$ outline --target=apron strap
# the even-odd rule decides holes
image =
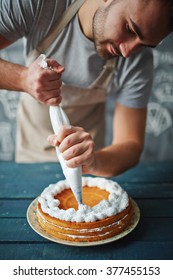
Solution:
[[[86,0],[76,0],[67,8],[63,14],[60,19],[58,19],[50,30],[49,34],[38,44],[37,48],[31,51],[28,55],[28,60],[27,65],[28,65],[38,57],[41,53],[45,53],[45,52],[54,41],[56,38],[70,21],[85,1]]]
[[[106,61],[105,65],[104,65],[103,69],[97,78],[94,82],[90,84],[89,88],[101,88],[106,90],[108,87],[110,81],[113,75],[114,71],[116,67],[116,64],[117,58],[114,57]]]
[[[86,0],[76,0],[67,8],[63,14],[63,16],[55,23],[47,37],[38,45],[37,49],[42,53],[44,53],[47,49],[53,42],[56,38],[70,21],[85,1]]]

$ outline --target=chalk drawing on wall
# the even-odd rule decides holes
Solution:
[[[0,137],[0,159],[3,160],[7,161],[12,160],[13,156],[14,147],[12,135],[12,129],[11,125],[7,122],[0,122],[0,132],[1,130]]]
[[[171,34],[170,38],[170,42],[169,43],[169,39],[166,39],[162,45],[158,46],[156,50],[155,48],[153,52],[154,58],[154,64],[155,68],[160,67],[162,67],[162,65],[173,65],[173,58],[171,50],[172,46],[171,45],[173,36]],[[168,42],[168,44],[165,43]]]
[[[171,67],[167,65],[167,68],[163,67],[162,68],[157,70],[155,75],[154,86],[154,95],[157,100],[162,103],[167,103],[168,106],[168,104],[173,103],[173,82],[172,67]],[[171,105],[172,108],[172,104]]]
[[[17,92],[12,92],[4,90],[0,90],[0,108],[1,112],[0,129],[0,160],[6,161],[10,161],[14,159],[15,147],[15,139],[16,119],[16,115],[18,104],[19,97],[19,93]]]
[[[153,52],[154,56],[154,60],[155,72],[153,86],[152,97],[148,105],[148,112],[146,132],[147,133],[155,137],[159,136],[166,133],[169,128],[173,125],[173,109],[172,111],[173,103],[173,77],[172,73],[173,61],[172,51],[168,48],[164,48],[164,46],[161,46]]]
[[[9,120],[12,120],[16,118],[16,113],[18,105],[19,97],[19,93],[17,92],[8,91],[4,90],[1,90],[0,93],[0,102],[2,103],[5,115]]]
[[[152,134],[156,137],[157,137],[163,133],[169,128],[172,126],[172,119],[170,114],[168,110],[160,104],[155,102],[150,102],[148,105],[147,123],[146,127],[146,131],[147,133]]]
[[[0,90],[0,160],[7,161],[15,160],[14,159],[15,150],[15,146],[16,116],[19,99],[20,93],[13,91],[2,90],[4,89]],[[2,59],[9,60],[9,62],[12,54],[12,56],[16,55],[16,51],[12,51],[8,52],[10,51],[6,49],[0,51],[0,55]],[[17,46],[16,48],[13,50],[17,50]]]
[[[0,112],[1,110],[0,118],[1,116],[0,123],[0,160],[6,161],[10,161],[14,159],[15,149],[15,140],[16,120],[16,116],[18,104],[19,97],[19,93],[17,92],[12,92],[4,90],[0,90]]]
[[[173,85],[171,83],[165,82],[166,83],[162,83],[159,87],[155,89],[155,96],[157,96],[157,99],[162,103],[173,103]]]

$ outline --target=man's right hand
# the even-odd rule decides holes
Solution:
[[[24,90],[22,90],[28,93],[37,100],[42,103],[49,106],[58,105],[61,101],[61,94],[60,96],[62,83],[60,79],[62,74],[64,70],[64,67],[60,65],[57,61],[51,59],[47,59],[47,62],[48,66],[52,68],[54,70],[44,69],[39,66],[39,60],[37,59],[27,68],[23,69],[21,77],[22,77],[22,86]]]
[[[64,67],[60,65],[56,60],[47,59],[48,66],[52,67],[54,71],[50,70],[46,70],[40,67],[38,59],[32,63],[29,67],[25,67],[25,66],[13,63],[0,59],[0,89],[4,89],[12,91],[26,92],[27,93],[40,102],[49,106],[52,105],[58,105],[61,101],[61,97],[60,95],[62,82],[60,81],[63,70],[64,72]],[[0,35],[0,50],[10,46],[13,42]]]

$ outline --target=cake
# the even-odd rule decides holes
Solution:
[[[82,188],[83,204],[78,205],[76,200],[66,180],[62,180],[45,188],[38,199],[37,210],[37,216],[40,226],[50,235],[62,240],[77,242],[91,242],[109,238],[118,234],[124,230],[129,225],[133,212],[132,202],[126,191],[121,188],[116,182],[100,177],[82,177]]]

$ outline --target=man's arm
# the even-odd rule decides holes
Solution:
[[[0,58],[0,89],[13,90],[18,91],[22,91],[22,84],[21,86],[22,81],[21,76],[23,70],[24,72],[25,68],[25,67],[21,65],[11,63]],[[0,36],[0,48],[1,50],[13,44],[14,43],[10,41],[1,35]]]
[[[113,122],[113,140],[111,145],[100,150],[95,152],[95,168],[91,174],[109,177],[114,176],[123,172],[133,166],[137,164],[140,158],[141,153],[143,149],[145,132],[146,114],[147,110],[145,109],[147,108],[141,109],[128,108],[117,103],[115,110]]]
[[[61,97],[60,95],[62,82],[60,80],[62,72],[64,71],[64,67],[63,67],[54,60],[48,59],[48,65],[52,67],[54,71],[50,70],[46,70],[39,67],[37,60],[32,63],[29,67],[21,66],[23,65],[16,64],[0,59],[0,89],[4,89],[8,90],[25,92],[29,94],[34,98],[40,102],[47,105],[58,105],[61,101]],[[0,35],[0,50],[8,46],[13,43]]]
[[[123,172],[138,163],[141,153],[143,149],[146,117],[146,109],[136,109],[128,108],[117,103],[115,110],[113,124],[113,140],[112,145],[106,147],[97,151],[94,151],[94,143],[89,133],[85,132],[82,128],[68,126],[61,129],[58,135],[51,135],[48,140],[51,145],[55,146],[59,146],[59,149],[67,163],[68,166],[73,168],[81,165],[84,174],[92,174],[98,176],[102,176],[109,177],[117,175]]]

